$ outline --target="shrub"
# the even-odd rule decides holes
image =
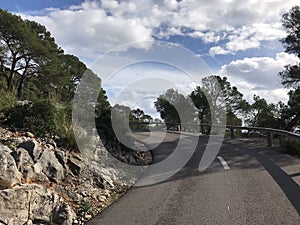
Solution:
[[[7,119],[6,124],[16,128],[27,129],[33,133],[38,136],[43,136],[47,134],[51,134],[55,133],[56,129],[55,122],[55,118],[57,118],[58,111],[54,105],[50,101],[46,100],[42,100],[34,103],[33,104],[17,105],[14,107],[9,109],[5,112]]]
[[[281,151],[285,153],[293,155],[300,156],[300,141],[295,139],[287,138],[283,138],[281,142]]]
[[[15,95],[15,94],[2,90],[0,90],[0,111],[6,110],[12,108],[16,105],[17,99]]]

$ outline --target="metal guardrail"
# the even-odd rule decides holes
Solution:
[[[295,133],[283,130],[269,128],[259,127],[254,127],[234,126],[230,125],[210,124],[194,124],[174,123],[170,123],[167,125],[173,125],[173,127],[177,127],[178,131],[182,131],[182,126],[186,125],[195,126],[199,126],[203,128],[206,127],[220,127],[224,128],[224,127],[230,131],[230,136],[231,138],[235,138],[235,130],[239,130],[256,131],[263,133],[265,133],[267,138],[267,145],[271,147],[272,147],[272,139],[273,135],[277,134],[280,144],[282,140],[282,137],[287,137],[299,140],[300,142],[300,134]],[[153,122],[129,122],[129,124],[136,125],[138,126],[139,124],[148,126],[151,125],[165,125],[165,123]]]
[[[234,138],[234,130],[244,130],[253,131],[257,131],[265,133],[267,138],[267,142],[268,146],[272,147],[272,137],[274,134],[278,135],[279,142],[281,143],[282,139],[282,137],[288,137],[300,140],[300,134],[298,134],[283,130],[269,128],[259,127],[249,127],[231,126],[226,126],[226,128],[230,129],[230,132],[231,138]]]

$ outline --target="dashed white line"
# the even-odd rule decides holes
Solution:
[[[217,157],[220,162],[224,168],[225,170],[229,170],[230,168],[226,161],[220,156]]]

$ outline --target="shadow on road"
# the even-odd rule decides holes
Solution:
[[[272,177],[281,189],[297,211],[300,216],[300,190],[299,186],[292,178],[296,176],[300,176],[300,172],[289,175],[280,168],[282,167],[296,164],[299,165],[299,160],[288,155],[282,154],[268,147],[252,142],[236,141],[232,143],[225,141],[223,144],[219,154],[226,158],[232,160],[230,166],[234,167],[234,169],[253,169],[261,171],[266,170]],[[186,165],[178,172],[173,176],[162,183],[174,181],[203,175],[209,173],[216,173],[224,170],[221,165],[215,160],[208,169],[203,172],[199,172],[198,167],[209,138],[206,136],[201,136],[196,149],[193,155]],[[177,145],[178,140],[164,142],[152,151],[154,159],[153,164],[160,162],[170,156]],[[143,187],[135,187],[139,189]]]

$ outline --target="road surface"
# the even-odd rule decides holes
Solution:
[[[88,224],[115,225],[194,225],[236,224],[240,225],[279,224],[286,225],[291,224],[300,225],[300,160],[291,156],[279,153],[254,141],[236,139],[224,141],[219,153],[208,169],[203,172],[199,172],[198,167],[209,137],[201,136],[199,140],[196,150],[193,156],[183,169],[167,180],[158,184],[142,187],[134,187],[108,208],[91,220]],[[178,134],[168,134],[165,138],[165,142],[159,146],[153,151],[154,157],[154,163],[160,162],[171,154],[178,141]],[[190,135],[186,135],[187,140]]]

